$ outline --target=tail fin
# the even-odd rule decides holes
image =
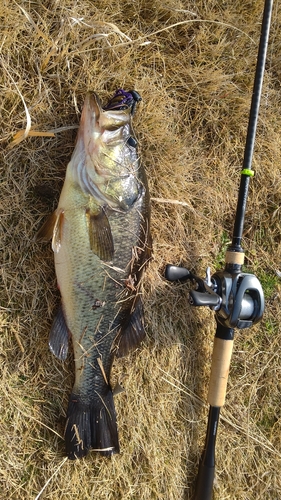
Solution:
[[[119,453],[118,431],[117,429],[116,414],[114,404],[112,391],[108,390],[106,394],[98,397],[93,401],[86,403],[82,401],[81,397],[72,393],[70,397],[69,401],[65,431],[65,439],[66,453],[69,459],[73,460],[85,456],[91,448],[108,457],[114,453]]]

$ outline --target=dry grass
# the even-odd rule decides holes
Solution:
[[[188,303],[188,286],[165,283],[163,272],[166,262],[181,263],[202,275],[208,264],[214,270],[222,265],[226,242],[231,236],[248,117],[263,5],[262,1],[169,0],[93,1],[87,0],[1,1],[1,133],[1,231],[2,265],[0,358],[1,362],[0,469],[1,498],[18,499],[180,500],[190,499],[205,435],[207,409],[205,405],[215,320],[211,311],[191,309]],[[139,351],[115,363],[112,378],[123,382],[127,391],[116,398],[122,453],[108,460],[93,454],[74,464],[64,460],[62,435],[67,400],[73,379],[71,359],[62,365],[48,353],[47,338],[54,310],[59,301],[50,246],[41,246],[33,241],[35,233],[57,202],[67,163],[71,155],[82,104],[87,90],[94,89],[105,99],[118,87],[138,89],[143,98],[134,121],[153,197],[184,203],[152,201],[152,230],[154,242],[154,259],[146,275],[145,286],[148,339]],[[248,267],[260,277],[266,292],[266,312],[261,325],[236,334],[227,399],[222,415],[217,444],[216,499],[252,500],[281,498],[281,358],[280,353],[281,331],[280,281],[274,273],[281,265],[280,210],[281,183],[280,164],[281,139],[280,90],[281,47],[280,36],[281,10],[279,0],[275,3],[254,160],[255,177],[251,182],[244,241]],[[33,131],[54,132],[55,137],[26,137],[30,126]],[[21,130],[23,141],[9,148],[11,138]]]

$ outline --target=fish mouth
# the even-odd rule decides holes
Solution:
[[[139,93],[135,90],[126,91],[122,89],[118,89],[115,93],[112,98],[110,98],[106,105],[102,106],[101,100],[95,92],[87,92],[81,117],[81,122],[84,119],[83,114],[85,108],[84,116],[87,113],[94,113],[97,120],[102,111],[109,111],[113,110],[117,111],[121,111],[130,109],[131,114],[133,114],[137,103],[141,101],[142,99]]]
[[[95,92],[88,92],[86,95],[80,121],[80,131],[85,139],[91,135],[91,131],[95,129],[100,122],[107,128],[106,125],[110,116],[118,122],[120,119],[120,125],[123,125],[124,113],[128,116],[134,114],[137,103],[142,100],[142,99],[138,92],[134,90],[126,91],[119,88],[105,106],[102,106],[101,100]]]

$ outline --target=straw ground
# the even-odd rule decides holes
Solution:
[[[167,0],[95,1],[85,0],[1,1],[1,136],[1,274],[0,399],[0,468],[1,498],[20,499],[178,500],[191,498],[199,459],[205,436],[207,411],[206,398],[215,325],[212,311],[191,309],[188,302],[188,286],[167,283],[162,276],[166,263],[183,264],[202,276],[207,265],[214,271],[222,267],[225,248],[231,237],[251,96],[263,5],[262,1]],[[66,166],[72,153],[83,100],[88,90],[95,90],[105,100],[119,87],[138,90],[143,98],[135,117],[134,124],[150,186],[154,256],[143,283],[147,324],[147,339],[137,352],[114,364],[112,384],[119,381],[127,390],[116,397],[121,449],[121,455],[106,460],[93,453],[80,462],[71,463],[64,458],[63,429],[68,396],[73,380],[73,362],[71,356],[63,365],[48,353],[47,340],[52,318],[59,301],[50,246],[36,243],[33,235],[56,205],[63,181]],[[280,92],[281,43],[280,38],[281,9],[279,0],[275,2],[254,159],[255,176],[251,183],[243,244],[246,254],[246,266],[261,279],[266,294],[266,310],[263,321],[257,327],[236,333],[226,404],[222,412],[217,444],[216,499],[256,500],[281,498],[281,434],[280,277],[276,273],[281,267],[280,208],[281,187],[280,158],[281,143]]]

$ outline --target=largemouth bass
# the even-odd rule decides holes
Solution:
[[[97,94],[87,94],[82,112],[75,149],[67,167],[65,180],[56,211],[39,231],[38,239],[52,238],[52,247],[54,252],[56,276],[62,300],[62,305],[52,325],[49,340],[49,348],[58,359],[65,360],[68,349],[68,338],[72,338],[75,366],[75,382],[69,401],[65,431],[66,455],[71,459],[83,457],[92,449],[106,455],[119,452],[118,434],[112,389],[110,383],[110,374],[114,356],[122,356],[138,346],[145,336],[142,299],[139,290],[140,278],[151,251],[150,228],[150,204],[146,175],[137,153],[137,143],[132,130],[132,117],[139,95],[134,91],[126,92],[120,89],[103,109]]]

